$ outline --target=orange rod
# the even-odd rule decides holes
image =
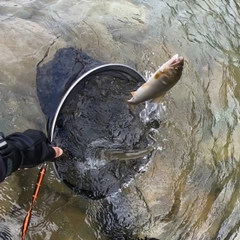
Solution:
[[[44,167],[42,167],[39,172],[39,173],[36,185],[33,196],[32,197],[32,201],[29,209],[24,220],[22,228],[22,233],[21,240],[25,240],[24,239],[26,235],[26,231],[27,232],[31,217],[31,213],[33,208],[33,206],[38,196],[40,189],[44,176],[45,172],[46,172],[46,168]]]

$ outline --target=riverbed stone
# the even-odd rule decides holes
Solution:
[[[72,2],[60,1],[51,4],[51,11],[47,11],[43,10],[40,14],[44,13],[45,16],[48,20],[48,24],[50,30],[55,32],[56,35],[60,34],[69,45],[83,50],[93,57],[104,62],[119,62],[128,64],[130,63],[137,64],[136,57],[143,51],[137,50],[138,46],[143,46],[139,43],[139,39],[146,36],[147,22],[146,8],[142,5],[136,5],[128,1],[109,1],[101,2],[96,1],[90,2],[79,1],[72,4]],[[128,54],[133,52],[137,54]]]
[[[1,53],[0,60],[0,80],[1,89],[0,96],[1,100],[0,121],[1,129],[7,133],[18,131],[22,131],[28,128],[36,128],[44,129],[44,117],[41,112],[36,96],[36,92],[35,88],[36,84],[36,66],[50,54],[52,49],[58,48],[64,45],[64,41],[55,36],[37,23],[31,22],[17,17],[5,21],[0,22],[0,49]]]

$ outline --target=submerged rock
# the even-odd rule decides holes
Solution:
[[[39,25],[39,24],[18,18],[12,18],[5,21],[0,21],[0,49],[1,53],[0,60],[0,83],[1,89],[0,98],[1,102],[0,117],[1,130],[6,133],[17,131],[22,131],[28,128],[40,128],[44,126],[43,120],[43,116],[40,111],[35,89],[36,66],[42,62],[46,57],[50,57],[52,50],[61,46],[64,46],[64,42]]]

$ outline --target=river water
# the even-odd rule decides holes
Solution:
[[[206,240],[240,239],[240,172],[239,168],[240,140],[239,110],[240,90],[240,44],[239,40],[240,24],[240,4],[235,0],[224,1],[220,0],[179,1],[155,0],[90,1],[22,0],[10,1],[0,0],[0,46],[1,52],[0,63],[0,87],[1,111],[0,127],[6,134],[31,128],[44,129],[45,120],[38,103],[35,87],[36,66],[47,60],[59,47],[70,46],[82,49],[94,58],[107,62],[129,64],[144,75],[148,75],[172,55],[178,53],[187,59],[181,80],[167,95],[159,108],[161,125],[156,135],[158,142],[158,149],[154,158],[145,173],[138,175],[131,185],[124,190],[129,195],[141,194],[140,198],[144,200],[144,206],[132,203],[132,212],[140,210],[135,234],[140,237],[153,237],[159,239],[202,239]],[[57,180],[50,163],[42,187],[36,203],[26,239],[66,240],[77,239],[91,240],[106,238],[90,210],[99,208],[94,201],[77,197]],[[8,225],[13,235],[19,240],[22,222],[30,204],[31,198],[38,172],[37,168],[15,173],[1,184],[0,207],[3,224]]]

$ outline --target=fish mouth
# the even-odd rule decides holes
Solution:
[[[183,68],[184,63],[184,59],[183,57],[178,55],[179,54],[175,54],[168,62],[169,66],[171,67],[182,66]]]
[[[167,71],[170,69],[172,69],[179,70],[183,68],[184,63],[184,59],[183,57],[178,55],[179,54],[175,54],[174,56],[160,67],[160,71],[162,72]]]

